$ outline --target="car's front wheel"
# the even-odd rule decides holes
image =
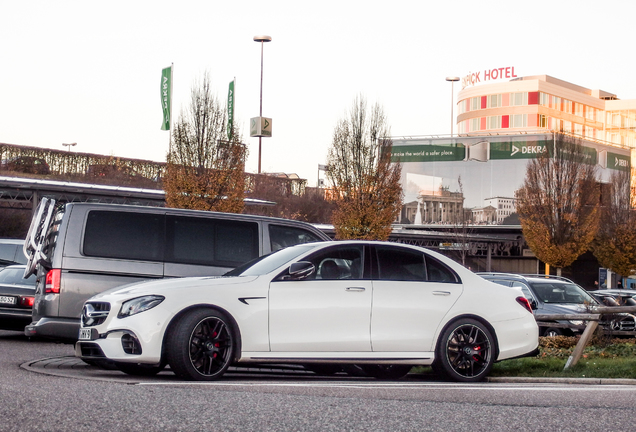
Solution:
[[[215,380],[220,378],[226,371],[233,359],[235,344],[235,340],[230,322],[225,315],[217,311],[209,309],[198,309],[187,313],[180,318],[168,335],[166,342],[166,351],[168,363],[175,374],[181,378],[191,380]]]
[[[438,343],[436,352],[437,362],[442,372],[449,378],[455,381],[468,382],[475,382],[483,380],[490,371],[495,360],[496,349],[494,338],[489,330],[481,323],[473,319],[465,318],[453,322],[443,333]]]

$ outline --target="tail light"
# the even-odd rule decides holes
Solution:
[[[52,269],[46,274],[45,285],[45,293],[59,294],[60,290],[61,278],[61,269]]]
[[[532,308],[529,301],[526,297],[522,296],[520,296],[516,298],[516,300],[517,302],[531,313],[533,313]]]

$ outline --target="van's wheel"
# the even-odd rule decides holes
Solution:
[[[483,380],[490,371],[495,360],[496,347],[494,338],[488,329],[481,323],[473,319],[466,318],[455,321],[444,331],[437,344],[436,355],[440,368],[447,377],[455,381],[468,382],[477,382]]]
[[[368,365],[364,364],[359,367],[369,376],[379,379],[398,379],[403,377],[407,375],[413,366],[407,365]]]
[[[548,337],[552,337],[561,336],[563,333],[560,329],[556,328],[548,328],[544,331],[543,336]]]
[[[165,364],[155,365],[150,365],[131,363],[127,363],[117,362],[115,365],[117,369],[129,375],[134,376],[155,376],[165,368]]]
[[[175,374],[183,379],[194,380],[215,380],[220,378],[226,371],[233,359],[235,344],[235,340],[230,322],[222,313],[209,309],[198,309],[187,313],[181,317],[170,332],[166,342],[166,351],[168,363]]]

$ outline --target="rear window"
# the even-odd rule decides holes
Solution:
[[[83,248],[84,255],[99,257],[149,261],[163,261],[164,230],[164,218],[161,214],[105,211],[90,211],[87,220]]]
[[[294,245],[320,241],[324,240],[313,233],[305,229],[280,225],[270,224],[269,227],[269,232],[272,252]]]

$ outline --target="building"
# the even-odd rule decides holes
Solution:
[[[609,182],[613,172],[629,170],[634,163],[632,154],[636,146],[636,100],[619,100],[616,95],[600,90],[592,90],[545,75],[517,78],[513,70],[509,81],[467,86],[458,93],[458,136],[442,137],[393,137],[392,160],[401,163],[405,209],[401,223],[414,223],[418,205],[422,216],[422,222],[451,222],[451,218],[427,218],[424,212],[436,207],[429,199],[430,191],[445,191],[449,194],[461,194],[464,209],[470,210],[472,221],[479,224],[499,224],[516,212],[515,193],[522,186],[529,161],[549,151],[560,133],[579,138],[589,163],[598,165],[598,182]],[[461,213],[453,208],[454,215]]]
[[[601,141],[623,147],[636,148],[636,99],[621,100],[614,94],[600,90],[592,90],[546,75],[513,78],[509,81],[471,86],[466,85],[458,94],[457,109],[457,130],[460,135],[491,133],[508,133],[517,131],[561,131],[595,141]]]

